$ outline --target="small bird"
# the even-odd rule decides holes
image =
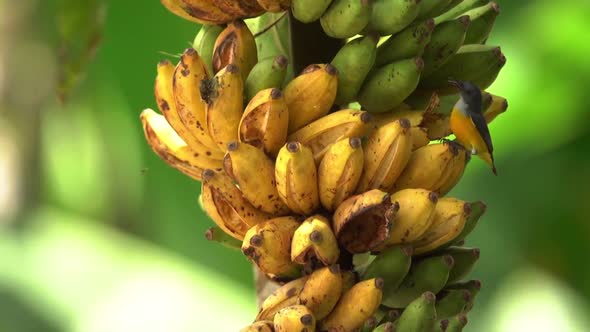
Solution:
[[[450,126],[452,131],[461,145],[466,149],[470,150],[472,155],[477,155],[492,167],[493,174],[497,175],[496,169],[493,156],[493,146],[491,136],[485,119],[482,110],[482,96],[480,88],[471,82],[449,79],[448,82],[459,89],[461,97],[458,102],[454,105],[450,118]]]

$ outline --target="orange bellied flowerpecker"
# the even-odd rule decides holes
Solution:
[[[458,102],[454,105],[450,118],[450,126],[452,131],[461,145],[472,152],[472,154],[477,155],[492,167],[492,171],[497,175],[493,155],[493,146],[491,136],[482,109],[482,97],[481,90],[473,83],[466,81],[457,81],[449,79],[449,83],[459,89],[461,97]]]

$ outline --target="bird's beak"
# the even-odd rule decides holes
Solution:
[[[449,82],[449,84],[457,88],[460,88],[461,86],[460,87],[459,82],[454,80],[455,79],[449,78],[450,79],[446,82]]]

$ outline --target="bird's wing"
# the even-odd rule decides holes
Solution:
[[[470,112],[471,118],[476,128],[482,137],[490,153],[490,155],[493,151],[493,146],[491,136],[485,118],[482,113]]]

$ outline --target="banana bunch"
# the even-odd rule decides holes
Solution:
[[[254,322],[241,331],[461,331],[482,283],[467,278],[479,257],[479,249],[463,246],[466,237],[473,231],[486,208],[483,202],[468,202],[447,195],[459,182],[471,158],[471,152],[451,140],[450,113],[460,97],[447,83],[448,78],[474,81],[482,90],[485,121],[491,122],[507,109],[507,99],[485,92],[506,61],[499,47],[485,45],[499,10],[497,3],[479,0],[261,0],[255,1],[161,0],[171,11],[197,22],[205,22],[190,48],[183,52],[177,64],[165,60],[158,64],[155,85],[157,112],[146,108],[140,116],[147,142],[162,160],[186,175],[202,183],[198,203],[216,225],[207,230],[206,239],[240,251],[262,273],[282,286],[264,301]],[[293,52],[287,51],[269,54],[268,49],[281,50],[267,38],[257,38],[250,27],[261,26],[240,20],[249,17],[268,20],[270,14],[288,10],[295,19],[305,23],[316,22],[318,29],[331,37],[344,40],[330,62],[309,63],[298,73],[293,73]]]

